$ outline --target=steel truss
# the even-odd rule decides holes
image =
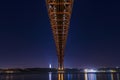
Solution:
[[[63,64],[64,60],[64,51],[66,43],[67,36],[68,34],[68,30],[70,22],[71,13],[72,13],[73,0],[46,0],[48,11],[51,25],[54,38],[57,50],[58,62],[58,68],[59,70],[63,70],[64,68],[64,62]]]

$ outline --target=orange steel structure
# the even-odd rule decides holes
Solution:
[[[66,43],[67,35],[68,35],[68,31],[70,20],[71,15],[72,11],[73,0],[46,0],[48,11],[51,25],[53,34],[54,36],[54,38],[57,50],[58,62],[58,70],[63,70],[64,68],[64,51]]]

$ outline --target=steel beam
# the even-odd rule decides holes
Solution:
[[[50,20],[52,30],[56,46],[57,50],[58,62],[58,68],[59,70],[63,70],[64,68],[64,52],[67,38],[68,32],[70,21],[71,14],[72,12],[73,0],[46,0],[46,3],[47,7]]]

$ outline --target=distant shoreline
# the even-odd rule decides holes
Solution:
[[[0,74],[19,74],[17,73],[21,74],[22,72],[22,74],[27,73],[48,73],[49,72],[56,73],[59,71],[55,68],[23,68],[25,69],[19,68],[11,68],[9,69],[0,69]],[[64,71],[64,73],[120,73],[120,68],[105,68],[91,69],[84,69],[70,68],[65,68]]]

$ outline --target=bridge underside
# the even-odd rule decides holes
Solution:
[[[63,70],[64,68],[64,62],[63,64],[64,60],[64,51],[67,37],[68,33],[68,31],[70,20],[72,9],[73,0],[46,0],[48,10],[50,21],[53,34],[57,50],[58,62],[58,70]]]

